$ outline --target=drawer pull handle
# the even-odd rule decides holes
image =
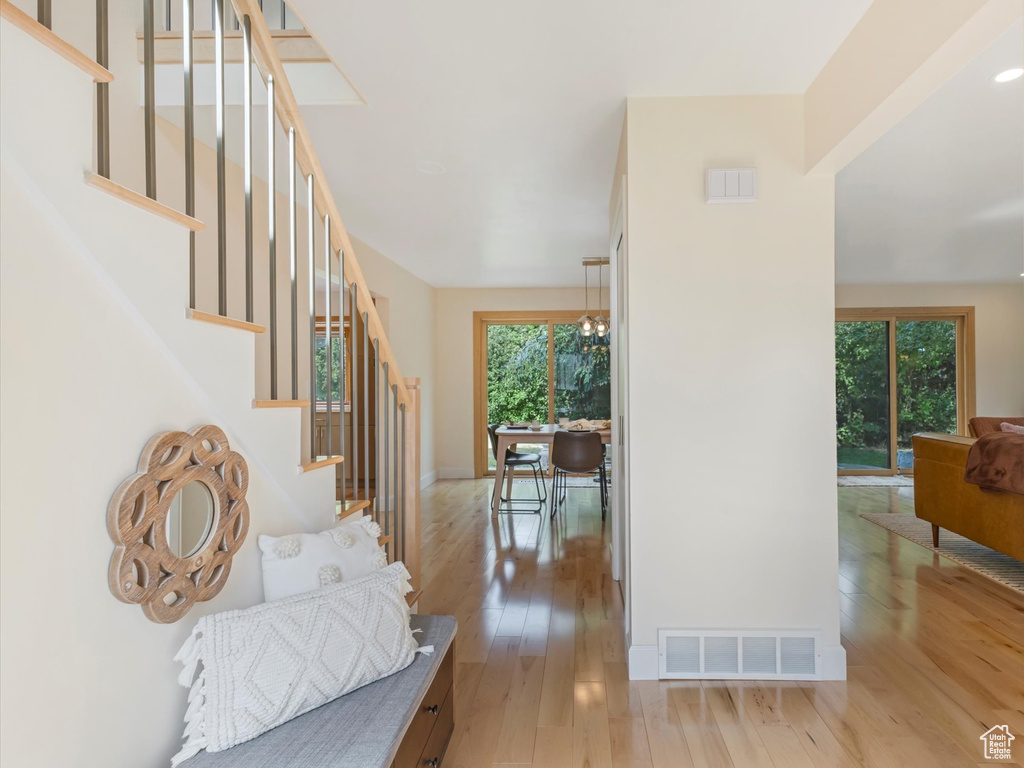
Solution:
[[[427,713],[434,714],[434,715],[438,714],[438,707],[437,705],[433,705],[426,708]]]
[[[429,766],[432,768],[436,768],[439,764],[439,759],[436,757],[425,761],[427,766]]]

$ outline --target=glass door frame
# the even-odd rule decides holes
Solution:
[[[487,328],[491,325],[538,325],[547,326],[548,392],[548,423],[555,423],[555,342],[554,325],[575,324],[585,312],[583,308],[574,310],[477,311],[473,312],[474,402],[474,460],[476,477],[492,476],[495,471],[488,468],[488,456],[491,449],[486,434],[488,422],[487,380]],[[605,315],[609,314],[607,309],[601,309]],[[597,312],[596,308],[590,312]]]
[[[889,467],[884,469],[837,469],[837,475],[874,475],[878,476],[913,475],[913,468],[900,472],[898,468],[897,351],[897,321],[956,321],[956,344],[957,434],[966,436],[968,421],[976,415],[975,319],[973,306],[955,307],[911,307],[835,308],[835,322],[881,321],[888,323],[889,443]]]

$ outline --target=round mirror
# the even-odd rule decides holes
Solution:
[[[182,487],[171,501],[166,520],[166,536],[170,550],[177,556],[183,558],[191,557],[203,546],[213,525],[215,509],[214,500],[209,489],[204,483],[194,480]]]

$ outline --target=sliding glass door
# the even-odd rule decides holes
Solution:
[[[889,321],[844,321],[836,323],[836,383],[837,457],[839,470],[860,471],[887,470],[891,467],[891,446]]]
[[[958,422],[958,365],[956,320],[922,320],[918,321],[896,321],[896,374],[897,468],[901,471],[913,470],[912,434],[919,432],[958,433],[961,426]]]
[[[576,322],[582,311],[553,311],[549,312],[509,312],[475,313],[475,354],[476,470],[479,475],[493,471],[495,462],[487,432],[487,424],[515,421],[555,422],[560,418],[611,419],[610,348],[607,338],[596,345],[581,338]],[[528,442],[520,443],[520,451],[534,450]],[[537,452],[545,453],[547,449],[536,445]]]
[[[913,472],[912,435],[918,432],[965,433],[968,414],[973,414],[974,390],[973,367],[973,308],[926,308],[838,310],[835,327],[836,379],[837,465],[840,474],[885,474]]]

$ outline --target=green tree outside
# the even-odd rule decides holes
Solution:
[[[837,322],[835,326],[838,460],[840,464],[885,468],[889,463],[889,413],[888,338],[887,323],[883,321]],[[910,449],[912,434],[923,431],[955,433],[957,429],[956,356],[956,321],[897,321],[896,328],[897,446],[901,449]]]

